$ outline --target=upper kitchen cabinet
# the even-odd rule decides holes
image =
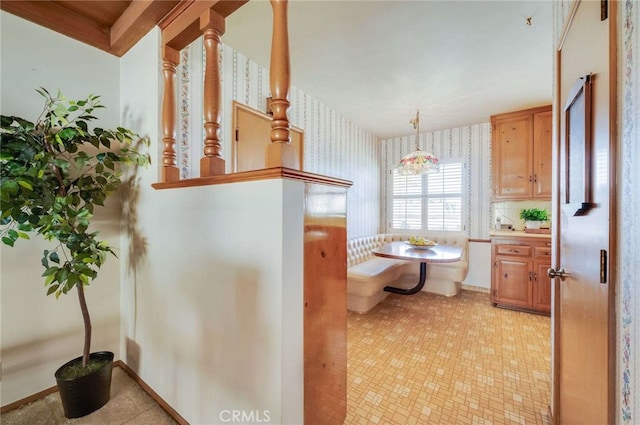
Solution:
[[[550,200],[552,179],[551,161],[552,114],[550,105],[491,116],[492,132],[492,145],[493,185],[492,196],[493,200],[524,200],[531,199]]]

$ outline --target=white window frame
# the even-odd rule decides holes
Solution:
[[[461,164],[461,189],[460,193],[439,195],[429,195],[425,192],[427,185],[429,175],[422,175],[422,193],[418,194],[402,195],[394,196],[394,171],[397,172],[397,169],[392,169],[388,171],[387,176],[387,232],[393,233],[420,234],[428,233],[433,234],[467,234],[468,230],[468,226],[467,207],[468,203],[467,178],[467,165],[463,158],[453,158],[445,160],[441,160],[440,165],[445,167],[449,164]],[[460,223],[460,230],[428,230],[429,224],[427,220],[428,214],[428,198],[445,198],[451,197],[460,198],[461,202]],[[393,227],[394,223],[393,210],[394,199],[421,199],[421,224],[419,228],[410,229]]]

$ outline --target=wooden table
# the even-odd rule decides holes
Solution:
[[[408,261],[420,261],[420,276],[418,282],[414,287],[407,289],[385,286],[384,291],[405,295],[411,295],[420,291],[425,284],[427,271],[427,263],[446,263],[455,262],[461,260],[462,254],[462,248],[453,246],[441,246],[437,245],[426,249],[414,247],[405,242],[392,242],[379,248],[373,249],[372,253],[377,256]]]

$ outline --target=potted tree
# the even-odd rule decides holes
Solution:
[[[520,214],[520,218],[525,221],[526,228],[531,229],[539,229],[542,223],[549,220],[549,214],[545,209],[533,208],[528,209],[521,209]]]
[[[119,188],[124,165],[147,166],[150,157],[137,149],[149,143],[132,131],[121,127],[111,130],[90,127],[97,118],[92,114],[103,106],[100,102],[100,96],[90,95],[84,100],[70,101],[59,93],[54,97],[45,88],[38,91],[44,98],[44,109],[35,122],[14,116],[0,116],[0,134],[2,145],[0,156],[0,235],[3,243],[13,247],[19,239],[30,239],[29,234],[35,233],[52,242],[52,248],[44,250],[41,261],[46,293],[57,298],[73,290],[77,292],[84,325],[84,345],[81,356],[63,365],[55,374],[66,417],[70,418],[83,416],[103,406],[109,400],[113,352],[91,353],[91,323],[84,292],[110,254],[115,255],[113,249],[90,228],[95,206],[104,206],[105,200]]]

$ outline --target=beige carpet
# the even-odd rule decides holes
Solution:
[[[105,406],[89,415],[80,418],[70,419],[65,418],[59,396],[57,392],[24,406],[1,415],[0,420],[1,425],[60,425],[64,424],[83,425],[175,425],[176,423],[147,393],[120,368],[116,366],[113,370],[111,392],[111,399]]]

